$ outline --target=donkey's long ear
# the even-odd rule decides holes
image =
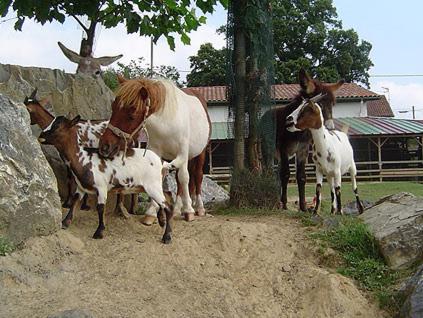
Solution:
[[[37,90],[39,89],[35,88],[33,92],[31,94],[29,98],[35,100],[36,98]]]
[[[314,92],[316,88],[315,84],[313,80],[306,72],[302,67],[299,72],[299,80],[301,88],[308,94],[310,94]]]
[[[117,78],[119,83],[122,84],[126,82],[127,80],[123,75],[119,74],[118,73]]]
[[[337,82],[338,83],[332,84],[326,84],[326,86],[330,91],[334,92],[340,88],[345,82],[345,81],[346,80],[342,79]]]
[[[80,119],[80,115],[75,116],[70,122],[69,125],[71,127],[75,125],[79,122],[81,118]]]

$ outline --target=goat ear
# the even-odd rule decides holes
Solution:
[[[71,120],[69,125],[71,126],[71,127],[75,125],[79,122],[81,118],[80,119],[80,115],[75,116],[72,120]]]
[[[119,83],[122,84],[126,82],[127,80],[123,75],[119,74],[118,73],[117,78]]]
[[[345,82],[344,78],[343,80],[342,78],[341,80],[334,84],[327,84],[326,87],[332,92],[334,92],[340,88]]]
[[[36,98],[37,90],[39,89],[35,88],[33,92],[31,93],[30,98],[31,99],[35,100]]]
[[[314,92],[316,88],[316,86],[313,80],[307,73],[304,69],[300,69],[299,74],[299,80],[301,88],[308,94],[310,94]]]

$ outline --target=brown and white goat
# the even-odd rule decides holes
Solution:
[[[159,221],[164,227],[163,209],[166,214],[166,226],[162,241],[166,244],[171,242],[171,230],[170,221],[172,217],[172,210],[168,207],[162,186],[162,173],[163,167],[160,157],[152,151],[144,149],[128,149],[125,156],[120,155],[111,160],[104,159],[97,153],[87,151],[81,144],[81,139],[78,133],[77,125],[79,121],[79,115],[72,120],[60,116],[55,118],[51,124],[42,131],[39,138],[40,142],[54,145],[69,165],[77,183],[78,187],[71,209],[63,221],[65,227],[69,225],[73,217],[73,213],[81,196],[86,193],[94,194],[97,198],[97,210],[100,224],[92,237],[96,239],[103,238],[104,222],[104,209],[109,189],[121,193],[136,193],[144,191],[161,207]]]

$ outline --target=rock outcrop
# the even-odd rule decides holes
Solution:
[[[14,103],[0,93],[0,149],[0,236],[6,236],[12,243],[17,244],[32,236],[39,235],[46,235],[60,229],[61,214],[60,201],[57,191],[57,184],[54,175],[41,150],[39,143],[32,135],[29,123],[29,116],[24,105]]]
[[[401,310],[400,317],[405,318],[419,318],[423,317],[423,266],[421,266],[416,272],[406,283],[401,292],[402,292],[406,299],[403,306]]]
[[[423,236],[423,198],[418,198],[411,194],[403,192],[384,198],[378,202],[371,208],[367,210],[360,216],[373,233],[377,241],[381,251],[388,265],[394,269],[405,268],[417,262],[422,260],[423,254],[422,246]]]
[[[62,71],[36,67],[24,67],[13,65],[4,65],[0,64],[0,92],[16,102],[23,102],[26,96],[29,96],[35,88],[38,88],[38,99],[48,97],[51,105],[48,109],[53,115],[63,115],[74,116],[78,114],[85,119],[108,119],[111,114],[111,103],[114,98],[113,92],[105,85],[102,79],[91,76],[78,74],[69,74]],[[58,183],[58,188],[62,201],[67,198],[68,189],[66,167],[54,147],[46,146],[41,147],[56,176]],[[32,129],[34,135],[38,136],[41,130],[34,125]]]

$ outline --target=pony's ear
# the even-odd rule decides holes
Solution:
[[[35,88],[33,92],[31,94],[29,98],[35,100],[36,98],[37,90],[39,89]]]
[[[79,122],[81,118],[80,119],[80,115],[75,116],[70,122],[69,125],[71,127],[75,125]]]
[[[119,74],[118,73],[117,78],[119,83],[122,84],[128,80],[123,76],[124,75]]]
[[[140,90],[140,94],[142,99],[145,100],[149,97],[149,95],[148,90],[144,87],[143,86]]]
[[[308,94],[310,94],[314,92],[316,88],[314,81],[312,79],[306,72],[302,67],[299,72],[299,80],[301,88]]]
[[[334,92],[340,88],[345,82],[345,81],[346,80],[342,79],[337,82],[338,83],[332,84],[326,84],[326,87],[332,92]]]

